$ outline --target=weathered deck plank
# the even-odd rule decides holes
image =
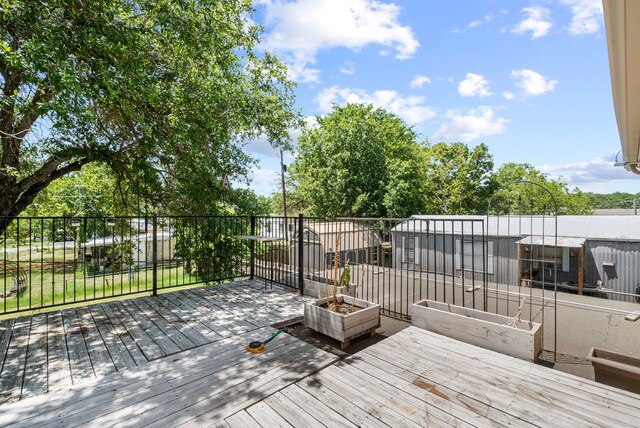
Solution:
[[[78,307],[76,311],[77,316],[91,362],[94,371],[97,376],[104,376],[116,371],[116,367],[111,357],[108,347],[100,334],[92,316],[90,309],[87,307]]]
[[[61,312],[54,312],[47,314],[48,336],[47,347],[48,365],[47,363],[48,386],[47,390],[54,390],[62,388],[72,384],[71,376],[71,372],[65,334]]]
[[[303,428],[322,427],[327,425],[321,423],[320,420],[326,420],[328,418],[324,416],[319,420],[315,418],[279,392],[278,392],[264,399],[265,403],[284,418],[288,423],[297,428]],[[329,409],[329,414],[333,413],[333,409]]]
[[[183,351],[197,346],[183,334],[177,328],[154,309],[140,299],[133,299],[126,302],[128,303],[127,307],[132,310],[142,313],[147,318],[161,331],[163,335],[167,337]]]
[[[30,331],[24,371],[24,379],[22,385],[21,398],[32,396],[46,392],[47,388],[47,323],[45,314],[41,314],[32,318],[31,331]]]
[[[95,325],[111,357],[114,366],[117,371],[120,371],[128,367],[132,367],[136,365],[134,360],[126,346],[120,339],[114,327],[107,316],[98,306],[88,308]]]
[[[85,341],[77,318],[75,309],[71,309],[62,312],[65,335],[72,379],[73,383],[88,379],[94,378],[95,376]]]
[[[130,333],[117,315],[109,305],[105,303],[91,307],[92,312],[97,313],[104,313],[108,321],[111,325],[114,333],[126,348],[126,349],[136,365],[144,364],[148,361],[135,339]]]
[[[296,388],[304,390],[313,399],[303,398],[304,409],[311,414],[314,407],[320,409],[327,405],[357,425],[373,426],[371,419],[393,426],[421,425],[436,426],[558,426],[562,427],[585,426],[637,426],[640,409],[640,397],[564,373],[513,358],[416,328],[411,327],[279,392],[283,396],[291,395],[300,401],[302,396]],[[289,412],[276,406],[270,407],[286,419]]]
[[[599,394],[586,393],[576,386],[594,383],[575,377],[565,377],[557,370],[552,371],[536,365],[521,364],[515,359],[496,353],[487,354],[459,341],[443,349],[443,344],[448,343],[441,337],[427,336],[430,342],[428,355],[424,355],[425,343],[417,344],[398,358],[409,358],[409,361],[423,361],[423,365],[428,364],[432,371],[442,370],[442,376],[446,375],[446,370],[456,369],[462,363],[469,368],[469,373],[461,373],[461,378],[466,378],[465,386],[476,381],[478,386],[491,385],[498,380],[508,378],[510,382],[497,388],[485,387],[484,394],[491,391],[493,397],[509,403],[513,407],[520,405],[523,412],[530,413],[532,418],[542,418],[540,422],[551,421],[556,417],[563,419],[555,424],[564,423],[570,425],[579,424],[587,413],[592,421],[606,425],[611,420],[618,420],[620,424],[635,422],[638,407],[629,406],[617,399],[607,398],[605,388],[601,388]],[[448,361],[442,361],[447,354],[445,350],[456,352],[459,362],[454,368]],[[407,332],[408,337],[420,340],[425,337],[421,330]],[[514,396],[525,397],[529,400],[512,403]],[[615,407],[619,410],[614,413],[610,412],[609,407]],[[595,399],[599,403],[607,406],[593,406]],[[384,345],[393,347],[393,341]],[[549,409],[549,403],[553,403],[553,407]]]
[[[62,389],[81,382],[89,382],[93,379],[108,377],[117,372],[132,369],[168,355],[178,354],[241,334],[258,330],[267,325],[286,320],[289,314],[301,314],[303,298],[280,290],[264,295],[261,286],[256,286],[250,281],[241,281],[236,293],[233,286],[207,286],[200,290],[186,290],[168,293],[157,296],[107,302],[85,307],[66,309],[32,317],[17,318],[0,321],[0,385],[3,385],[0,403],[18,400],[22,397]],[[285,310],[287,305],[296,306],[295,310]]]
[[[147,332],[126,310],[119,302],[111,302],[106,305],[105,310],[108,308],[107,314],[117,319],[119,324],[126,330],[142,353],[147,361],[150,361],[165,356],[166,354]]]
[[[5,358],[12,335],[13,329],[14,324],[16,319],[14,318],[0,321],[0,368],[4,364]]]
[[[206,411],[212,407],[224,412],[225,417],[254,404],[279,389],[324,366],[338,358],[284,333],[263,353],[258,355],[247,353],[242,345],[250,340],[253,333],[248,333],[243,336],[202,346],[180,354],[180,358],[168,357],[138,368],[113,375],[102,380],[73,387],[69,390],[26,399],[6,408],[0,407],[0,426],[11,424],[15,426],[36,426],[43,427],[57,425],[74,426],[79,424],[139,426],[154,422],[159,425],[174,426],[180,422],[191,419],[200,412],[190,416],[189,408]],[[263,335],[272,333],[274,329],[268,328],[259,333]],[[210,422],[220,422],[224,417],[212,418]],[[256,388],[262,388],[261,392],[256,392]]]
[[[196,341],[195,336],[196,334],[204,338],[207,341],[204,343],[209,343],[218,340],[223,337],[207,327],[202,323],[188,310],[166,298],[165,294],[157,296],[155,301],[157,305],[165,308],[161,310],[170,312],[181,322],[185,324],[185,329],[188,328],[194,335],[193,341]]]
[[[261,427],[266,428],[286,428],[294,426],[286,420],[264,402],[261,401],[247,408],[246,412],[253,417]]]
[[[11,344],[6,355],[2,373],[0,375],[0,395],[3,401],[13,401],[19,399],[21,393],[24,376],[24,369],[27,351],[31,322],[31,318],[27,317],[22,317],[17,319],[12,329]]]

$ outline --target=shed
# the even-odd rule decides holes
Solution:
[[[128,236],[94,237],[85,242],[80,244],[80,248],[85,254],[85,260],[90,261],[97,267],[109,267],[114,261],[122,258],[123,254],[122,244],[131,243],[131,257],[133,261],[133,265],[144,266],[153,262],[153,233],[146,233]],[[157,231],[157,261],[168,261],[174,259],[175,245],[172,231]]]
[[[382,243],[379,235],[375,228],[362,223],[349,221],[340,221],[336,222],[307,222],[302,231],[303,236],[304,254],[303,264],[306,269],[316,272],[326,269],[330,269],[334,262],[336,246],[339,234],[340,236],[340,249],[338,257],[341,267],[347,264],[379,264],[381,260],[381,247]],[[292,264],[298,266],[299,234],[297,230],[292,235],[290,256]]]

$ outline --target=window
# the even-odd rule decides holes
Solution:
[[[544,246],[545,247],[536,245],[533,251],[532,257],[534,261],[534,267],[541,267],[545,269],[558,269],[568,273],[570,269],[569,256],[570,249],[566,247]]]
[[[478,272],[484,272],[485,268],[483,257],[486,258],[486,272],[493,275],[493,242],[489,241],[485,242],[485,250],[483,253],[483,242],[481,239],[475,240],[466,240],[461,244],[460,239],[456,239],[456,254],[458,255],[457,259],[459,260],[457,268],[460,269]]]
[[[411,236],[402,236],[402,262],[408,264],[419,265],[419,254],[420,250],[419,243],[419,236],[415,235]]]

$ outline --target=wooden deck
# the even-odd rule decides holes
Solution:
[[[59,390],[149,363],[153,361],[259,329],[303,314],[303,302],[308,299],[277,289],[272,293],[262,293],[263,284],[255,281],[242,281],[162,294],[157,296],[130,299],[0,321],[0,403],[10,402],[51,391]]]
[[[261,294],[262,283],[243,282],[172,293],[151,298],[133,299],[16,320],[9,324],[11,334],[1,337],[0,349],[5,357],[1,382],[9,387],[11,402],[0,405],[0,426],[145,426],[212,425],[229,427],[402,426],[552,426],[556,427],[599,426],[639,426],[640,396],[411,327],[343,360],[283,332],[269,344],[263,354],[248,354],[243,348],[249,341],[266,339],[275,331],[269,324],[302,314],[303,298],[284,292]],[[29,397],[48,390],[53,392]]]
[[[284,333],[268,344],[263,354],[250,354],[243,347],[252,340],[266,339],[277,330],[270,327],[264,327],[253,331],[225,339],[149,363],[136,369],[128,370],[60,391],[29,398],[13,403],[0,405],[0,426],[32,427],[89,425],[94,426],[141,426],[152,425],[160,427],[175,426],[186,423],[193,425],[210,425],[244,409],[310,374],[314,373],[336,361],[337,357]]]
[[[293,426],[297,427],[334,426],[408,427],[413,426],[532,426],[575,427],[596,426],[637,427],[640,423],[640,396],[460,342],[415,327],[411,327],[379,343],[277,392],[270,396],[225,419],[224,423],[230,427],[263,426]]]

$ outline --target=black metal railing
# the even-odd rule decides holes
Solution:
[[[246,277],[263,280],[266,286],[278,284],[304,292],[305,285],[330,288],[348,272],[356,294],[363,299],[379,303],[383,314],[402,319],[410,319],[411,304],[421,299],[430,299],[487,310],[487,284],[492,275],[493,257],[482,219],[430,218],[391,219],[387,218],[342,218],[251,216],[152,216],[141,217],[26,217],[15,219],[2,235],[3,267],[0,283],[0,313],[10,313],[140,293],[155,293],[163,289],[201,283],[218,283]]]
[[[156,293],[161,289],[193,284],[220,282],[248,276],[251,263],[249,246],[235,237],[249,232],[251,217],[233,216],[154,216],[143,217],[23,217],[13,220],[0,237],[3,250],[0,275],[0,313],[11,313],[146,292]]]
[[[483,219],[466,220],[446,218],[338,218],[300,217],[254,217],[251,230],[253,261],[253,272],[257,278],[294,288],[315,287],[325,288],[330,291],[334,282],[339,283],[347,269],[356,294],[366,300],[379,303],[383,314],[409,320],[411,304],[421,299],[431,299],[483,309],[487,309],[486,294],[487,282],[490,277],[488,246]]]

